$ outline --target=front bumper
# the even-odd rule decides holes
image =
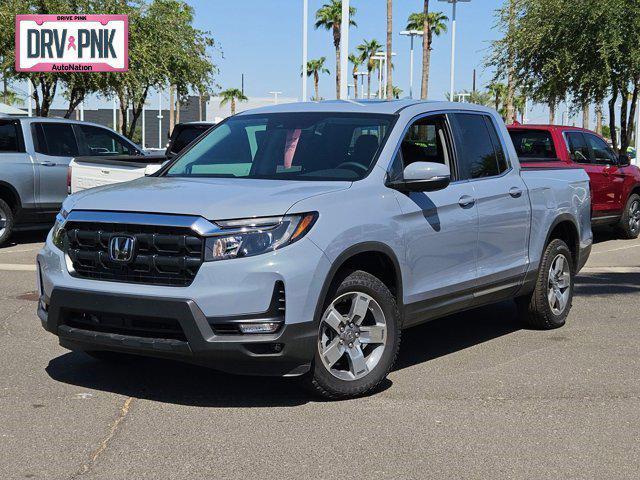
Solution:
[[[240,334],[220,335],[215,334],[208,319],[193,300],[149,297],[54,288],[50,297],[43,296],[39,302],[38,315],[45,329],[59,337],[60,345],[71,350],[106,350],[172,359],[194,363],[230,373],[259,375],[292,376],[302,375],[308,371],[315,349],[316,329],[313,322],[284,325],[276,334],[244,335]],[[72,321],[73,312],[84,312],[99,315],[122,316],[144,318],[148,321],[167,319],[177,320],[185,338],[159,338],[118,333],[102,326],[88,327],[74,325]]]

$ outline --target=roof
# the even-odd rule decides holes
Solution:
[[[316,112],[357,113],[388,114],[395,114],[407,107],[420,105],[424,105],[426,111],[447,109],[466,110],[479,110],[484,111],[488,109],[479,105],[464,103],[456,103],[441,101],[426,101],[411,99],[404,99],[400,100],[335,100],[316,102],[299,102],[275,105],[253,109],[243,112],[238,115],[273,113]]]
[[[559,131],[583,131],[591,133],[595,133],[593,131],[576,126],[563,125],[547,124],[511,124],[506,126],[510,130],[518,129],[525,130],[536,130]]]

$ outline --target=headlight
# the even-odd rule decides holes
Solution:
[[[303,237],[311,228],[318,217],[317,211],[303,214],[288,215],[281,217],[271,217],[248,219],[221,221],[216,222],[222,229],[218,235],[207,238],[205,252],[205,261],[212,261],[253,256],[272,251],[295,242]]]
[[[55,246],[61,250],[63,250],[64,244],[64,236],[65,232],[64,227],[68,213],[66,210],[62,209],[57,215],[52,231],[52,242]]]

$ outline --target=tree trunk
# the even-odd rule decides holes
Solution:
[[[176,117],[175,122],[176,124],[180,123],[180,99],[178,96],[176,99]]]
[[[341,28],[339,24],[333,26],[334,45],[336,52],[336,98],[340,100],[340,92],[341,70],[341,59],[340,48],[341,32]]]
[[[596,106],[596,133],[602,136],[603,116],[602,105],[599,101]]]
[[[424,15],[423,32],[423,55],[421,95],[421,99],[427,99],[428,94],[430,67],[431,44],[432,40],[432,34],[428,20],[429,6],[429,0],[424,0],[424,6],[423,11]]]
[[[590,115],[589,111],[590,109],[590,105],[588,102],[584,102],[582,106],[582,128],[587,129],[589,129],[590,118],[589,120]]]
[[[129,127],[129,131],[128,138],[132,139],[134,138],[137,122],[142,112],[148,93],[149,87],[147,87],[140,98],[137,103],[134,100],[132,107],[132,118]]]
[[[513,46],[513,42],[509,42],[508,49],[508,61],[507,84],[506,107],[506,124],[512,124],[515,119],[514,99],[515,95],[515,77],[514,72],[515,52]],[[515,22],[515,0],[509,0],[509,36],[513,33]]]
[[[371,68],[369,71],[368,69],[367,84],[367,98],[370,99],[371,97],[370,93],[371,91],[371,75],[373,71]]]
[[[235,98],[232,98],[231,101],[231,114],[232,116],[235,115],[236,111],[236,103]]]
[[[315,97],[315,101],[319,101],[319,75],[317,71],[315,72],[314,73],[314,83]]]
[[[626,152],[631,143],[635,130],[635,122],[637,103],[640,85],[637,80],[634,85],[634,89],[632,94],[631,103],[628,114],[627,128],[625,136],[622,138],[622,142],[621,151]],[[625,115],[626,113],[626,107],[625,109]],[[637,139],[636,142],[637,145]]]
[[[609,109],[609,121],[611,141],[612,142],[614,151],[618,154],[619,152],[617,137],[616,124],[616,116],[615,107],[619,93],[617,87],[613,87],[612,96],[608,103]]]
[[[387,80],[386,89],[386,97],[388,100],[393,99],[393,89],[392,72],[393,68],[392,61],[392,40],[393,30],[392,26],[393,20],[393,14],[392,10],[393,4],[393,0],[387,0],[387,29],[386,50],[387,48],[386,57]]]
[[[553,125],[554,123],[555,125],[556,106],[556,102],[555,98],[553,98],[549,100],[548,108],[549,106],[549,124]]]
[[[199,121],[202,121],[202,96],[200,92],[198,95],[198,115]]]
[[[354,90],[355,100],[358,100],[358,77],[357,75],[353,75],[354,81]]]
[[[173,131],[175,124],[175,86],[170,84],[169,107],[170,105],[169,114],[169,132],[170,136]]]
[[[128,125],[127,112],[129,104],[128,96],[123,93],[118,93],[119,101],[119,120],[120,130],[121,134],[128,137]]]

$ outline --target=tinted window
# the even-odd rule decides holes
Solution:
[[[576,132],[569,132],[565,134],[566,136],[570,157],[574,161],[580,163],[590,163],[590,154],[589,149],[582,133]]]
[[[557,155],[554,146],[553,140],[550,132],[542,130],[511,130],[509,133],[519,158],[521,162],[529,162],[539,160],[557,160]]]
[[[79,127],[83,135],[87,150],[89,155],[96,156],[131,155],[135,153],[129,144],[125,143],[122,139],[112,132],[103,128],[86,125],[80,125]]]
[[[68,124],[43,123],[41,124],[36,124],[37,151],[52,156],[61,156],[70,157],[78,155],[78,148],[72,126]]]
[[[452,117],[456,136],[456,142],[460,171],[462,178],[474,179],[498,175],[500,172],[497,155],[492,142],[490,133],[486,124],[484,115],[470,114],[453,114]]]
[[[587,142],[591,149],[591,159],[598,163],[616,163],[616,157],[613,151],[605,141],[600,138],[590,134],[585,134],[584,137],[586,138]]]
[[[359,180],[368,174],[392,124],[394,117],[386,115],[336,114],[327,113],[286,113],[288,114],[246,115],[232,117],[210,130],[188,151],[167,170],[166,176],[193,176],[307,180]]]
[[[17,128],[14,122],[7,123],[0,123],[0,152],[18,152],[19,148],[18,133]]]
[[[176,127],[177,131],[174,131],[174,135],[171,142],[170,151],[176,154],[180,152],[202,134],[211,127],[210,126],[200,125],[186,125],[184,126]]]
[[[487,128],[489,132],[494,149],[498,165],[499,172],[502,173],[508,170],[509,166],[504,150],[497,133],[495,126],[492,121],[489,117],[485,116],[485,120]]]

